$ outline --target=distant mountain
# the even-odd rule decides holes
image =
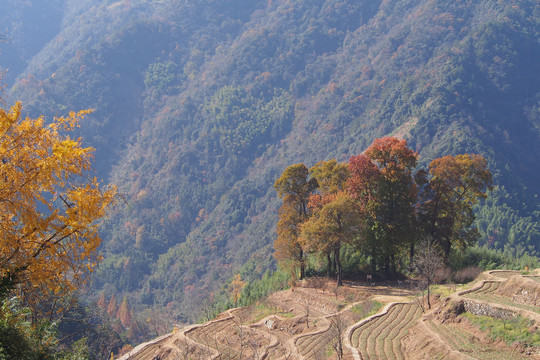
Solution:
[[[128,294],[134,306],[163,309],[183,320],[193,320],[202,303],[239,269],[249,279],[254,279],[275,266],[271,256],[279,203],[272,186],[286,166],[303,161],[309,166],[320,160],[336,158],[342,162],[364,150],[374,139],[388,134],[405,138],[419,152],[422,165],[441,155],[471,152],[483,154],[488,160],[498,186],[477,213],[482,244],[532,251],[540,250],[540,166],[540,79],[539,6],[535,0],[497,1],[326,0],[300,1],[274,0],[129,1],[79,0],[49,2],[36,0],[23,2],[9,1],[0,4],[0,18],[6,22],[12,42],[1,46],[0,66],[13,68],[9,76],[8,102],[20,98],[29,114],[53,115],[88,107],[96,110],[79,131],[87,144],[97,147],[96,166],[100,175],[118,184],[126,199],[102,226],[104,260],[92,286],[98,290]],[[43,24],[43,13],[51,17],[41,37],[30,44],[34,24]],[[25,68],[14,66],[16,56],[24,59]]]

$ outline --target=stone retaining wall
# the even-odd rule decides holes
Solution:
[[[486,303],[482,303],[471,300],[463,300],[465,310],[475,315],[484,316],[488,316],[501,319],[506,319],[514,317],[518,314],[515,311],[499,308]]]

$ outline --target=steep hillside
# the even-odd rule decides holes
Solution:
[[[272,186],[286,166],[300,161],[310,165],[322,159],[344,160],[363,151],[375,138],[390,134],[403,137],[419,152],[423,165],[439,155],[476,152],[488,158],[499,186],[478,213],[482,242],[501,247],[506,244],[531,250],[540,249],[538,184],[540,153],[538,104],[540,100],[540,57],[538,4],[531,0],[509,2],[481,1],[354,1],[342,0],[290,1],[206,0],[197,2],[76,0],[63,3],[63,18],[58,33],[33,57],[9,90],[9,99],[22,99],[28,113],[60,114],[70,109],[95,108],[95,113],[80,130],[87,143],[97,147],[97,169],[120,186],[126,200],[103,226],[105,260],[94,282],[95,289],[130,295],[132,304],[163,309],[183,320],[194,320],[202,298],[207,298],[241,267],[245,278],[254,279],[273,267],[271,251],[279,203]]]

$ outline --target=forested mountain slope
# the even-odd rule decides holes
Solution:
[[[166,309],[181,319],[192,319],[201,306],[201,297],[207,297],[242,266],[244,277],[255,278],[273,266],[271,251],[279,202],[272,185],[286,166],[303,161],[309,166],[320,160],[334,158],[343,161],[363,151],[374,139],[388,134],[405,138],[420,155],[422,166],[440,155],[476,152],[488,158],[497,187],[477,214],[482,243],[532,250],[540,249],[539,209],[540,143],[540,79],[539,6],[535,0],[496,1],[322,0],[306,1],[264,0],[143,1],[70,0],[64,2],[57,32],[28,62],[15,81],[9,83],[8,99],[21,99],[29,114],[57,114],[88,107],[97,110],[80,130],[86,144],[97,147],[96,168],[118,185],[126,200],[102,227],[104,260],[93,287],[130,296],[140,306]],[[7,32],[14,41],[2,49],[0,65],[11,66],[13,52],[32,54],[33,47]],[[0,5],[0,17],[17,8],[17,1],[8,1]],[[42,7],[43,0],[25,2]]]

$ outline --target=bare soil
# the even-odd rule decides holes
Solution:
[[[534,278],[515,275],[508,278],[495,292],[496,295],[509,297],[513,301],[521,304],[540,307],[540,283]]]
[[[458,360],[478,358],[483,359],[490,358],[490,354],[497,354],[498,359],[512,353],[511,359],[540,359],[539,350],[525,347],[521,344],[508,345],[501,341],[494,341],[485,333],[462,317],[464,298],[455,292],[443,297],[436,295],[431,297],[432,309],[425,307],[425,299],[418,298],[414,282],[388,282],[382,283],[348,282],[342,287],[336,288],[333,280],[322,278],[313,278],[297,283],[293,288],[273,294],[260,303],[247,307],[230,310],[219,315],[215,320],[183,329],[160,341],[139,346],[121,359],[144,360],[193,359],[313,359],[339,359],[336,350],[340,341],[343,351],[343,359],[360,360],[359,351],[353,348],[349,337],[357,324],[375,320],[366,319],[357,312],[350,310],[356,305],[365,305],[377,301],[385,304],[414,302],[424,308],[424,313],[409,330],[408,334],[398,343],[391,345],[406,359],[443,359]],[[487,279],[496,278],[503,282],[497,291],[499,296],[505,296],[517,302],[531,306],[540,306],[540,279],[522,276],[515,272],[484,272],[479,278]],[[468,346],[485,352],[474,351],[459,346],[439,329],[456,331],[466,335]],[[471,285],[471,290],[481,286]],[[535,324],[531,329],[538,331]]]

